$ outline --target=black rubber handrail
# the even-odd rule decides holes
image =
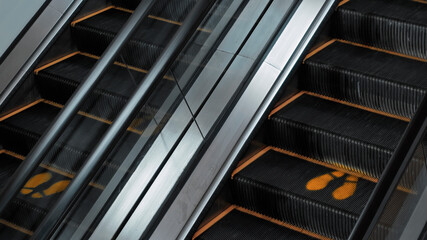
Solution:
[[[108,66],[113,63],[120,51],[132,34],[139,26],[141,21],[148,16],[150,10],[156,1],[154,0],[144,0],[138,7],[102,55],[86,78],[71,97],[55,119],[50,127],[33,148],[23,163],[18,168],[5,186],[6,186],[0,194],[0,213],[3,213],[9,203],[15,196],[30,176],[30,175],[39,165],[47,153],[55,143],[76,114],[84,101],[91,93],[106,71]]]
[[[196,4],[193,8],[171,40],[139,85],[126,105],[121,111],[118,116],[91,153],[86,161],[67,188],[39,226],[31,239],[48,239],[60,225],[67,213],[94,176],[106,157],[107,157],[113,147],[121,137],[156,87],[160,83],[172,64],[173,64],[203,20],[215,1],[216,0],[198,0]]]
[[[394,191],[397,187],[401,178],[405,172],[409,163],[412,159],[415,152],[420,143],[427,128],[427,95],[425,95],[415,115],[412,119],[388,164],[382,174],[377,184],[355,226],[349,238],[350,240],[368,239],[378,222],[382,214]]]

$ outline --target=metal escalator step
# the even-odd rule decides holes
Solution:
[[[123,67],[115,65],[111,65],[93,93],[89,97],[85,102],[81,108],[82,111],[110,121],[114,120],[117,115],[126,103],[128,99],[133,93],[136,87],[145,75],[144,71],[128,70]],[[35,77],[36,85],[41,93],[42,98],[61,104],[65,104],[79,85],[85,78],[97,60],[93,58],[80,54],[76,54],[47,68],[38,71]],[[173,81],[165,78],[156,88],[152,95],[154,95],[145,106],[143,111],[155,113],[161,106],[164,100],[176,85]]]
[[[330,238],[339,239],[345,239],[350,233],[376,184],[350,175],[293,157],[270,150],[234,175],[232,182],[233,196],[236,204],[248,209]]]
[[[41,192],[56,182],[65,178],[65,177],[43,169],[41,171],[52,174],[52,178],[47,182],[42,184],[33,190],[35,191],[27,195],[23,195],[22,193],[18,193],[18,195],[9,205],[2,215],[2,219],[21,228],[31,231],[35,231],[48,212],[50,207],[59,199],[61,192],[37,198],[32,197],[32,193]],[[73,215],[72,219],[67,219],[68,222],[80,222],[90,209],[102,192],[102,190],[91,187],[86,190],[87,194],[85,200],[79,204],[78,213]],[[35,173],[35,174],[39,173],[39,170]]]
[[[293,152],[349,170],[375,178],[379,178],[407,126],[407,122],[328,100],[306,94],[302,95],[272,115],[268,123],[272,145]]]
[[[417,57],[427,59],[427,5],[413,1],[405,0],[352,0],[338,8],[334,21],[336,26],[335,32],[337,37],[343,39],[376,47]]]
[[[301,89],[335,98],[393,114],[404,116],[409,118],[413,116],[426,92],[427,86],[427,81],[424,80],[427,73],[427,62],[423,62],[410,59],[336,41],[318,53],[306,60],[303,71],[304,77],[302,77],[299,83],[299,88]]]
[[[243,212],[239,211],[235,209],[230,212],[195,239],[200,240],[221,240],[225,239],[230,240],[269,240],[273,239],[282,240],[293,239],[297,240],[310,239],[316,239],[303,234],[278,225],[274,223],[264,220]]]
[[[155,3],[152,10],[151,14],[157,16],[169,19],[175,21],[183,21],[188,14],[194,6],[197,0],[160,0]],[[139,4],[142,0],[113,0],[112,2],[115,6],[122,7],[128,9],[135,9]]]
[[[48,153],[43,160],[43,164],[71,174],[75,174],[86,159],[89,153],[98,142],[105,132],[109,125],[99,121],[79,115],[77,115],[68,126],[52,149]],[[61,109],[42,102],[30,108],[1,122],[0,123],[0,141],[4,148],[22,155],[26,156],[54,119]],[[139,137],[139,134],[128,131],[120,141],[107,159],[108,164],[105,164],[102,170],[104,172],[94,181],[98,184],[105,185],[113,175],[123,159],[130,150]]]
[[[0,239],[5,239],[24,240],[29,239],[32,233],[33,232],[26,229],[20,228],[19,226],[15,226],[12,224],[2,219],[0,219]]]
[[[126,64],[146,69],[150,68],[179,27],[179,25],[150,18],[148,18],[142,21],[141,25],[136,31],[132,38],[120,52]],[[131,14],[130,13],[113,8],[96,15],[83,21],[79,22],[72,27],[72,32],[74,41],[80,51],[96,55],[101,56],[104,51],[119,31]],[[119,55],[117,60],[123,62]]]

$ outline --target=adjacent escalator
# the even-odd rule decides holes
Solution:
[[[31,236],[60,195],[65,189],[125,104],[139,83],[170,40],[196,2],[196,0],[180,1],[157,1],[149,17],[143,21],[139,28],[121,52],[116,62],[109,68],[96,89],[85,102],[77,114],[39,166],[1,216],[0,223],[0,239],[25,239]],[[76,45],[76,52],[54,53],[61,57],[35,69],[31,77],[39,97],[29,104],[18,108],[0,117],[0,188],[8,188],[4,185],[55,119],[61,109],[86,76],[129,17],[134,9],[141,1],[123,1],[115,0],[113,5],[79,18],[72,22],[70,28],[71,42],[57,41],[52,48],[61,49],[61,44]],[[79,206],[79,211],[88,211],[96,198],[100,194],[119,166],[121,162],[147,126],[148,122],[158,110],[165,98],[175,85],[174,80],[171,76],[165,76],[137,117],[105,162],[95,178],[90,184],[89,197]],[[209,31],[201,27],[200,35]]]
[[[228,206],[223,212],[213,211],[216,216],[210,216],[194,235],[193,239],[331,239],[347,239],[364,208],[378,180],[388,163],[404,132],[426,92],[427,86],[427,5],[421,1],[397,0],[352,0],[341,2],[330,22],[331,40],[319,44],[305,59],[298,74],[298,91],[278,102],[261,129],[262,149],[250,154],[238,163],[227,184],[231,193]],[[408,189],[414,180],[409,176],[400,183],[398,195],[403,196],[393,198],[393,206],[399,209],[408,194],[414,194]],[[372,239],[383,239],[387,236],[392,237],[389,221],[380,222],[371,235]],[[409,167],[415,172],[423,167],[422,158]]]

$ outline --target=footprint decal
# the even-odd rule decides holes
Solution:
[[[20,192],[24,195],[28,195],[31,194],[31,197],[37,199],[49,196],[64,191],[70,182],[70,180],[62,180],[54,183],[48,187],[48,188],[41,191],[35,192],[35,188],[50,181],[52,177],[52,174],[48,172],[44,173],[41,173],[36,175],[29,179]]]
[[[327,187],[330,182],[337,179],[341,178],[346,174],[337,170],[333,172],[327,173],[309,180],[306,185],[306,189],[310,191],[318,191],[322,190]],[[355,193],[357,185],[358,177],[352,176],[347,176],[343,185],[334,190],[332,194],[333,198],[337,200],[344,200],[350,197]]]

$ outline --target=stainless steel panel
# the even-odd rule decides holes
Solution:
[[[287,78],[314,34],[327,14],[334,4],[334,0],[303,0],[271,50],[265,61],[259,69],[229,116],[218,134],[207,150],[197,166],[153,234],[151,239],[162,239],[166,236],[172,239],[179,234],[174,235],[169,232],[183,229],[176,239],[184,239],[190,231],[193,225],[230,167],[244,144],[261,118],[262,115],[271,103],[274,97]]]

